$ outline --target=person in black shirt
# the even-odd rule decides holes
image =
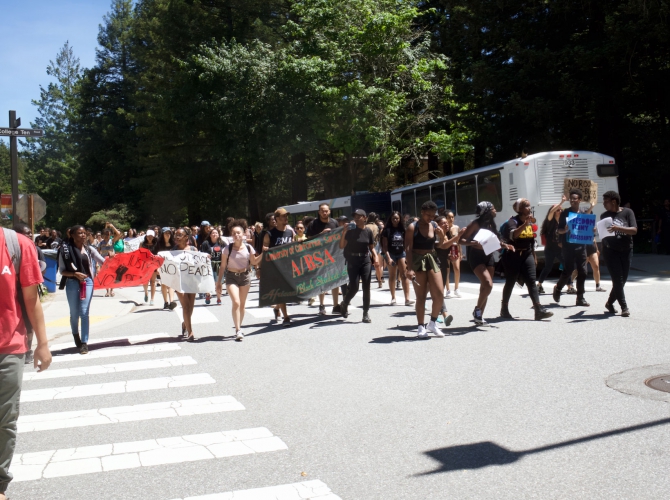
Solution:
[[[572,189],[569,194],[570,207],[564,210],[561,214],[557,231],[562,245],[563,267],[562,273],[556,286],[554,287],[553,296],[555,302],[560,302],[560,294],[563,287],[570,281],[573,269],[576,267],[578,273],[576,282],[577,286],[577,296],[576,305],[586,307],[590,305],[584,298],[584,288],[587,272],[586,266],[587,258],[585,244],[570,243],[566,234],[570,231],[567,222],[567,218],[570,213],[582,213],[580,206],[583,196],[581,189]]]
[[[612,279],[612,289],[605,306],[608,311],[613,314],[617,312],[613,304],[617,300],[622,309],[621,317],[629,317],[630,313],[625,299],[624,288],[632,262],[633,248],[633,236],[637,234],[637,225],[635,215],[631,209],[620,207],[620,195],[614,191],[609,191],[603,194],[603,203],[606,211],[601,215],[601,219],[612,217],[612,225],[607,230],[612,236],[602,238],[603,254]]]
[[[140,245],[140,247],[150,251],[153,255],[157,255],[157,248],[158,240],[155,231],[152,229],[148,229],[144,239]],[[156,289],[156,281],[158,273],[157,269],[152,275],[149,282],[143,284],[144,292],[144,300],[145,304],[149,299],[148,292],[149,284],[151,287],[150,307],[154,305],[154,301]]]
[[[329,216],[331,212],[328,204],[322,202],[319,206],[318,213],[319,217],[313,220],[306,229],[306,233],[307,239],[326,232],[329,232],[338,228],[338,223]],[[342,312],[339,303],[339,289],[335,288],[331,292],[333,300],[333,308],[332,313],[335,314]],[[325,315],[326,311],[324,303],[325,294],[320,294],[319,297],[320,304],[319,309],[319,315]]]
[[[382,250],[387,261],[389,273],[389,286],[392,300],[390,305],[396,305],[396,274],[399,274],[404,294],[406,306],[411,306],[414,302],[410,300],[409,280],[406,275],[407,271],[406,262],[405,237],[405,229],[401,222],[401,214],[395,210],[390,216],[381,237],[382,245]]]
[[[542,295],[544,292],[543,283],[550,273],[556,259],[562,263],[561,246],[559,242],[559,236],[557,232],[558,224],[562,210],[562,204],[568,199],[563,195],[561,203],[554,205],[550,208],[544,221],[541,227],[541,234],[544,238],[544,251],[545,263],[537,282],[538,292]]]
[[[363,283],[363,323],[372,323],[369,316],[370,300],[371,268],[373,264],[377,266],[377,256],[374,246],[374,239],[372,231],[365,227],[367,217],[365,211],[358,209],[353,214],[355,228],[350,228],[351,224],[345,225],[343,235],[340,241],[340,248],[344,249],[344,255],[347,262],[347,270],[349,277],[348,291],[341,305],[341,313],[344,318],[348,317],[348,307],[351,301],[358,291],[359,287],[359,279]]]
[[[270,222],[274,222],[274,226],[270,225],[270,229],[266,233],[263,240],[263,251],[265,252],[271,248],[292,242],[295,232],[288,226],[288,218],[289,212],[283,208],[279,208],[274,212],[274,217]],[[290,326],[291,320],[287,312],[287,308],[285,303],[275,305],[274,309],[275,321],[279,321],[280,311],[283,315],[283,326]]]
[[[214,280],[216,283],[218,278],[218,274],[220,270],[222,254],[224,244],[220,237],[218,229],[212,228],[209,232],[206,239],[201,243],[200,250],[201,252],[210,254]],[[217,301],[217,305],[221,305],[221,295],[222,291],[221,287],[216,287]],[[206,304],[209,304],[211,300],[211,293],[206,293]]]
[[[514,251],[505,251],[502,258],[505,271],[506,282],[503,291],[501,311],[500,316],[507,319],[512,319],[508,306],[510,298],[518,277],[521,275],[528,289],[535,312],[535,320],[541,320],[554,315],[540,305],[539,294],[536,283],[536,268],[534,250],[534,233],[532,225],[535,221],[531,213],[530,201],[522,197],[512,206],[518,215],[512,217],[508,220],[506,234],[502,236],[514,247]]]

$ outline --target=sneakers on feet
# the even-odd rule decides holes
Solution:
[[[343,303],[340,306],[340,312],[343,318],[347,318],[348,316],[348,305]]]
[[[205,302],[206,304],[210,304],[211,302],[211,296],[208,292],[208,294],[206,294],[205,298]]]
[[[235,338],[236,341],[241,341],[244,339],[244,335],[242,331],[240,330],[238,331],[237,332]]]
[[[428,337],[428,333],[425,328],[424,325],[420,325],[418,326],[417,337],[422,338],[426,338]]]
[[[458,298],[462,297],[461,296],[459,289],[455,289],[454,292],[454,296]]]
[[[341,312],[341,307],[338,303],[338,305],[334,306],[332,310],[332,314],[340,314]]]
[[[164,305],[163,310],[169,310],[169,306],[168,302],[165,302]]]
[[[438,317],[436,321],[438,323],[444,323],[444,319],[441,315],[439,316]]]
[[[538,284],[537,289],[538,287],[538,293],[543,294],[545,293],[545,291],[542,284]]]
[[[444,323],[446,327],[449,327],[453,321],[453,317],[452,315],[448,315],[445,319],[444,317]]]
[[[144,297],[144,302],[146,303],[148,300],[148,296],[146,293]]]
[[[282,323],[282,324],[284,327],[288,327],[291,326],[291,319],[289,317],[285,317]]]
[[[396,304],[396,299],[392,299],[391,303],[390,304],[391,306],[395,306]]]
[[[560,303],[560,300],[561,294],[557,287],[558,286],[555,286],[552,293],[553,297],[553,299],[556,303]]]
[[[578,298],[576,301],[576,306],[587,307],[591,306],[590,305],[584,298]]]
[[[150,306],[154,306],[154,302],[152,299],[149,304]]]
[[[482,312],[480,308],[476,308],[473,312],[474,323],[479,326],[487,324],[486,323],[486,322],[483,318]]]
[[[371,319],[368,314],[368,312],[364,312],[362,320],[363,323],[371,323]]]
[[[444,334],[440,329],[435,322],[431,321],[430,320],[426,327],[426,331],[427,331],[434,334],[435,336],[440,337],[444,337]]]
[[[84,355],[89,353],[88,348],[86,343],[82,343],[81,347],[80,348],[80,354]]]
[[[174,310],[177,306],[177,303],[173,301],[169,304],[169,308],[170,310]]]
[[[569,287],[566,293],[569,294],[577,294],[577,291],[575,287]]]
[[[325,305],[320,305],[318,314],[321,315],[327,315]]]
[[[451,292],[450,290],[446,290],[445,294],[445,298],[447,299],[451,298]]]
[[[630,316],[630,312],[628,308],[623,308],[622,311],[621,316],[624,317],[628,317]]]
[[[597,285],[596,290],[596,291],[601,292],[606,292],[607,290],[603,288],[599,285]]]
[[[220,298],[217,298],[217,305],[221,305],[222,302]]]
[[[614,305],[608,302],[605,305],[606,310],[610,313],[612,314],[616,314],[618,312]]]
[[[415,301],[411,300],[406,300],[405,303],[406,306],[411,306],[415,304]]]

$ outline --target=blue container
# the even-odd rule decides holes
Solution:
[[[56,252],[52,256],[49,252],[45,252],[45,259],[47,267],[44,276],[45,278],[44,283],[49,293],[55,293],[57,289],[57,282],[56,284],[58,264]]]

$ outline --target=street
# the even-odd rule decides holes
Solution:
[[[556,314],[549,321],[535,322],[526,289],[516,288],[510,304],[513,322],[498,319],[503,282],[497,278],[484,315],[491,325],[475,328],[471,317],[480,284],[470,272],[463,273],[462,296],[446,302],[454,319],[444,338],[417,339],[414,307],[406,307],[398,290],[398,306],[390,306],[388,283],[380,290],[373,278],[371,324],[362,324],[362,292],[354,299],[348,320],[332,313],[331,295],[327,295],[328,316],[317,316],[318,304],[288,305],[294,324],[288,329],[274,322],[271,308],[258,308],[258,280],[254,280],[244,321],[245,341],[235,343],[230,300],[225,295],[221,307],[198,299],[193,319],[196,343],[185,343],[180,336],[180,308],[164,312],[159,290],[154,308],[144,304],[141,286],[109,298],[96,290],[93,309],[132,298],[124,314],[93,324],[88,356],[78,354],[68,332],[53,341],[54,364],[42,374],[26,367],[17,448],[11,470],[16,475],[7,492],[12,500],[158,499],[374,499],[667,498],[670,487],[670,395],[644,387],[645,376],[670,374],[670,307],[670,259],[665,256],[635,256],[631,278],[625,289],[632,317],[611,316],[603,312],[608,293],[597,293],[591,275],[586,283],[589,308],[575,307],[575,296],[563,294],[559,305],[553,303],[550,292],[558,277],[551,275],[541,302]],[[608,275],[601,286],[612,289]],[[635,376],[615,375],[635,369]]]

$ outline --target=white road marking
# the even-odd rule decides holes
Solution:
[[[220,321],[213,313],[209,311],[207,307],[202,307],[198,305],[194,309],[191,319],[191,324],[215,323]],[[173,310],[178,315],[180,323],[183,322],[183,310],[181,306],[179,306]],[[216,300],[214,296],[214,300]]]
[[[173,338],[176,336],[163,332],[157,333],[134,335],[128,335],[117,337],[113,337],[94,339],[89,338],[87,344],[88,346],[102,344],[124,341],[129,345],[133,345],[138,343],[152,340],[160,338]],[[66,349],[70,349],[74,347],[73,342],[61,342],[63,343],[52,344],[51,349],[52,353]]]
[[[281,450],[287,449],[286,444],[265,428],[247,429],[177,437],[64,449],[14,455],[11,471],[14,475],[14,481],[26,481],[107,471],[186,462]]]
[[[18,420],[18,433],[100,425],[193,415],[244,410],[244,406],[231,396],[217,396],[215,397],[181,400],[88,410],[50,413],[25,416],[20,416]]]
[[[319,480],[312,480],[298,483],[246,490],[240,490],[223,493],[193,497],[189,497],[175,500],[275,500],[279,499],[284,500],[341,500],[339,496],[335,495],[327,485]]]
[[[147,360],[113,364],[88,366],[76,368],[49,370],[42,372],[32,372],[24,373],[23,378],[24,382],[36,380],[41,380],[111,373],[115,373],[180,366],[194,365],[197,362],[190,356]]]
[[[114,382],[109,383],[59,387],[22,391],[20,398],[21,403],[103,395],[181,387],[216,383],[214,379],[207,373],[196,373],[198,374],[180,375],[176,376]]]
[[[51,363],[75,361],[85,361],[87,360],[111,357],[130,356],[130,355],[151,353],[172,351],[182,349],[177,343],[170,343],[168,344],[152,344],[140,346],[130,346],[105,348],[92,350],[86,355],[82,355],[78,353],[57,355],[57,351],[52,351],[53,357]]]

